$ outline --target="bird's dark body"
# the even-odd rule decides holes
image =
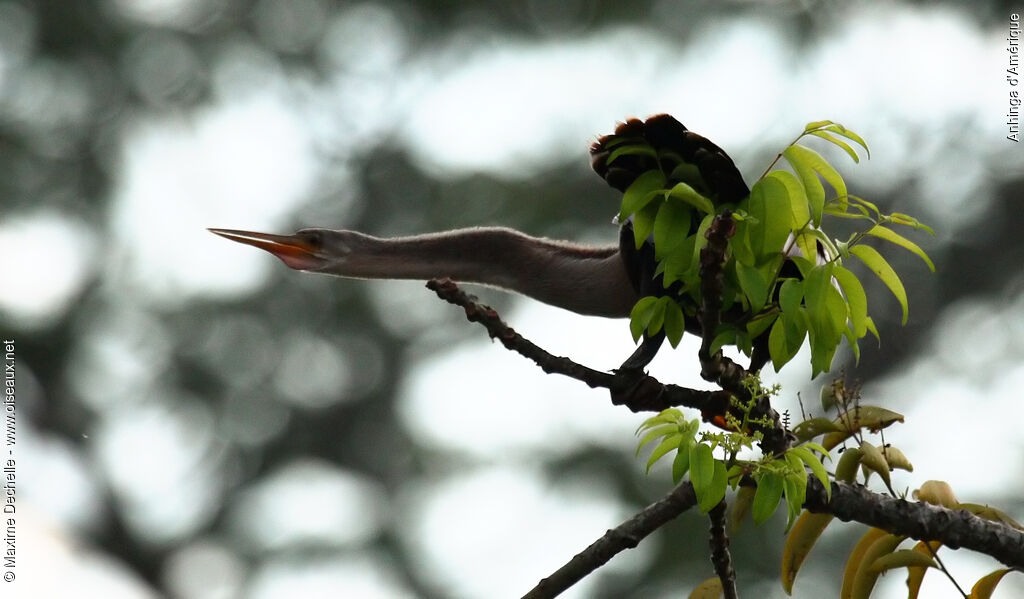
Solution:
[[[691,131],[670,115],[660,113],[645,120],[630,119],[618,125],[613,134],[600,137],[590,148],[592,168],[612,187],[624,193],[642,173],[659,168],[668,178],[665,186],[669,187],[685,181],[717,205],[737,204],[751,193],[738,169],[725,151],[706,138]],[[631,223],[626,221],[620,228],[619,251],[632,283],[639,296],[680,296],[681,286],[678,282],[666,289],[660,274],[656,274],[657,264],[653,239],[647,239],[637,248]],[[654,357],[664,340],[664,333],[645,338],[635,353],[623,364],[623,368],[643,368]],[[646,153],[624,153],[616,157],[613,164],[608,164],[609,157],[615,148],[631,143],[645,143],[655,150],[658,158]],[[767,336],[756,339],[752,368],[758,369],[766,362]],[[681,164],[694,166],[699,176],[673,179],[672,175]],[[686,331],[696,335],[701,335],[699,319],[686,318]],[[689,234],[694,233],[700,221],[694,218]],[[744,315],[735,314],[725,320],[736,320]],[[683,310],[693,313],[696,307],[691,305],[691,310]]]

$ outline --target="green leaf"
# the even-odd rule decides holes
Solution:
[[[792,432],[796,435],[798,441],[803,442],[820,435],[832,432],[838,432],[843,430],[829,419],[822,417],[817,417],[800,422],[794,427]],[[821,453],[827,453],[823,447]],[[817,447],[821,447],[820,445],[812,444]],[[810,447],[811,443],[806,445]]]
[[[893,213],[888,216],[889,220],[894,223],[912,227],[916,229],[921,229],[933,235],[935,234],[934,230],[930,227],[922,223],[915,218],[909,215],[901,213]]]
[[[890,484],[890,467],[883,454],[879,448],[867,441],[862,441],[859,448],[863,454],[861,460],[861,465],[878,474],[885,482],[887,486]]]
[[[656,259],[660,261],[673,252],[686,238],[690,232],[693,210],[689,205],[676,201],[670,197],[660,208],[655,219],[653,228]]]
[[[697,241],[696,235],[690,235],[664,259],[660,266],[663,266],[664,281],[664,285],[668,286],[679,280],[685,279],[687,274],[700,264],[694,260],[696,253],[694,249]]]
[[[634,342],[638,341],[652,319],[654,307],[659,298],[652,296],[648,296],[638,300],[631,311],[630,318],[630,329]]]
[[[672,470],[673,483],[678,484],[689,469],[690,448],[693,443],[688,444],[684,441],[680,446],[673,461]]]
[[[714,207],[710,199],[706,198],[686,183],[680,182],[671,188],[668,196],[682,201],[690,205],[707,214],[714,214]]]
[[[730,522],[733,533],[739,532],[746,518],[750,513],[756,491],[756,487],[749,485],[743,485],[738,488],[735,498],[732,503],[732,508],[730,516]],[[740,477],[733,478],[730,472],[730,480],[739,480]]]
[[[773,472],[766,471],[757,482],[757,487],[752,508],[752,516],[755,523],[759,525],[768,520],[775,511],[783,495],[783,477]]]
[[[772,359],[773,366],[777,372],[796,355],[800,349],[807,334],[806,319],[803,309],[798,306],[789,312],[784,311],[774,323],[769,334],[769,354]]]
[[[866,153],[868,158],[870,158],[870,150],[865,141],[855,132],[837,123],[825,128],[827,131],[831,131],[853,141],[863,147]]]
[[[680,156],[680,162],[673,169],[669,176],[669,181],[682,182],[687,183],[695,188],[707,188],[706,183],[700,173],[699,169],[696,165],[682,161]]]
[[[715,337],[710,345],[708,350],[710,355],[715,355],[726,345],[736,345],[737,339],[737,331],[735,327],[723,326],[723,328]]]
[[[933,273],[936,270],[934,264],[924,251],[916,244],[895,232],[881,225],[876,225],[865,233],[888,241],[910,251],[921,258],[928,266]]]
[[[755,183],[749,197],[748,204],[748,212],[757,222],[750,230],[750,246],[760,261],[775,254],[781,253],[786,240],[792,229],[793,215],[787,185],[777,176],[767,176]]]
[[[902,324],[906,324],[908,316],[908,302],[905,289],[898,276],[889,264],[874,248],[864,245],[857,245],[850,248],[850,253],[858,257],[873,272],[877,275],[890,290],[899,302],[902,309]],[[873,330],[873,323],[869,320],[867,324],[869,330]]]
[[[652,336],[661,330],[664,322],[665,314],[665,307],[666,301],[671,301],[666,296],[658,299],[651,311],[652,315],[650,321],[647,326],[648,336]]]
[[[645,155],[657,160],[657,152],[651,146],[643,142],[638,143],[633,143],[619,147],[611,151],[605,164],[609,165],[621,156],[626,155]]]
[[[683,415],[682,411],[677,408],[668,408],[651,417],[646,419],[638,428],[634,434],[639,434],[641,431],[646,430],[661,424],[671,423],[681,426],[687,423]]]
[[[804,296],[808,319],[807,325],[811,344],[812,360],[812,376],[828,371],[841,338],[847,316],[846,304],[839,292],[831,285],[833,264],[829,263],[812,268],[804,282]]]
[[[810,468],[812,472],[821,483],[826,491],[827,497],[830,501],[831,495],[831,485],[829,480],[827,471],[820,459],[809,449],[803,446],[792,447],[790,452],[797,457]]]
[[[818,443],[812,442],[804,442],[801,446],[813,451],[820,453],[823,457],[828,458],[831,462],[831,457],[828,450],[822,445]]]
[[[755,339],[768,330],[779,316],[778,312],[765,312],[751,319],[746,325],[746,333],[751,339]]]
[[[736,230],[734,235],[729,241],[729,247],[733,255],[738,262],[751,266],[755,265],[757,261],[757,257],[754,249],[752,245],[752,231],[759,226],[757,222],[743,212],[738,212],[733,215],[741,218],[734,218],[736,225]]]
[[[853,330],[849,327],[843,331],[843,335],[847,340],[854,358],[855,364],[859,364],[860,350],[858,340],[859,338],[855,336]]]
[[[663,189],[665,184],[665,175],[659,170],[654,169],[642,173],[624,192],[621,211],[618,217],[620,222],[625,222],[627,218],[643,207],[657,196],[657,192]]]
[[[857,154],[850,145],[834,136],[826,131],[820,130],[818,131],[810,132],[810,134],[826,140],[844,150],[851,158],[855,163],[859,163],[859,158]]]
[[[690,478],[699,499],[702,495],[703,491],[712,483],[714,476],[714,460],[711,447],[705,443],[696,443],[690,449],[690,455],[689,459],[690,469]]]
[[[803,282],[797,279],[786,279],[781,285],[779,293],[779,305],[784,314],[792,315],[797,312],[803,299]]]
[[[648,431],[640,440],[635,455],[639,455],[640,451],[649,443],[660,437],[665,437],[674,434],[679,433],[679,425],[675,423],[667,423],[650,427]]]
[[[849,307],[850,320],[855,338],[863,337],[867,330],[867,301],[866,294],[858,278],[855,274],[844,267],[836,265],[833,270],[833,275],[842,289]]]
[[[759,312],[766,303],[768,294],[768,282],[764,276],[760,269],[737,262],[735,263],[737,277],[740,287],[748,299],[751,305],[750,310],[754,313]]]
[[[660,211],[659,208],[663,205],[663,201],[659,199],[646,204],[634,213],[631,218],[632,222],[635,247],[639,250],[650,236],[653,231],[656,215]],[[653,197],[659,197],[663,193],[661,190],[652,192]]]
[[[667,436],[654,450],[648,460],[646,466],[646,472],[648,473],[653,465],[662,457],[670,451],[679,448],[684,436],[677,432],[677,433]]]
[[[771,358],[773,367],[778,373],[783,366],[793,358],[796,352],[790,352],[786,340],[786,335],[785,330],[786,326],[784,314],[773,323],[769,336],[769,355]]]
[[[804,133],[810,133],[810,132],[834,123],[830,120],[821,120],[808,123],[805,127]]]
[[[872,317],[868,316],[865,323],[868,331],[872,333],[875,338],[880,342],[880,336],[878,331],[874,323]]]
[[[791,230],[798,230],[810,222],[810,215],[807,197],[802,183],[792,173],[782,170],[776,170],[767,174],[765,179],[771,179],[785,187],[787,199],[789,203],[790,225]]]
[[[836,467],[835,472],[835,477],[837,481],[852,483],[854,480],[863,454],[858,448],[852,447],[848,447],[842,454]]]
[[[874,220],[878,220],[882,217],[881,213],[876,204],[858,196],[851,196],[847,199],[856,205],[860,206],[867,210],[867,211],[874,216],[870,217]]]
[[[685,318],[681,308],[673,299],[666,298],[664,318],[664,329],[668,340],[673,348],[677,347],[682,338],[685,328]]]
[[[814,226],[820,225],[825,199],[825,195],[823,186],[812,168],[801,161],[799,152],[793,150],[799,146],[793,145],[786,149],[783,153],[801,181],[808,202],[810,219]]]
[[[722,501],[726,493],[728,485],[727,470],[725,465],[722,461],[715,460],[713,464],[713,476],[708,486],[704,488],[702,492],[697,493],[698,497],[698,506],[702,513],[707,513]]]
[[[787,506],[788,516],[786,530],[787,532],[802,510],[803,504],[806,498],[806,485],[807,483],[806,472],[801,469],[799,473],[793,472],[786,475],[783,480],[783,484]]]
[[[847,197],[847,189],[841,176],[822,156],[813,150],[799,145],[792,145],[784,151],[783,155],[797,173],[805,188],[809,202],[812,222],[817,228],[820,224],[825,199],[823,186],[818,179],[818,175],[825,179],[833,188],[840,199]]]

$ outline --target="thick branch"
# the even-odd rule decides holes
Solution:
[[[636,547],[640,541],[671,520],[696,505],[696,497],[692,486],[688,481],[679,485],[663,498],[652,504],[615,528],[607,531],[603,536],[574,557],[570,561],[546,578],[542,579],[537,586],[523,596],[523,599],[539,599],[555,597],[607,562],[619,552]]]
[[[749,373],[718,350],[712,354],[711,348],[720,324],[724,289],[724,268],[729,239],[735,234],[735,223],[730,213],[726,212],[716,216],[706,233],[707,243],[700,253],[701,300],[700,318],[702,334],[702,343],[698,355],[702,369],[701,374],[704,379],[715,383],[738,398],[740,402],[745,403],[751,401],[751,394],[742,383]],[[751,418],[758,421],[766,421],[769,425],[753,424],[752,429],[764,434],[759,446],[766,455],[781,455],[791,445],[793,438],[782,424],[778,413],[771,407],[769,398],[765,396],[759,398],[750,413]],[[742,414],[733,413],[735,417],[742,418]]]
[[[815,477],[808,477],[807,495],[804,507],[812,512],[831,513],[843,521],[854,521],[885,530],[895,535],[906,535],[917,540],[936,540],[953,549],[964,547],[990,556],[1009,566],[1024,569],[1024,532],[1003,524],[983,519],[965,510],[953,510],[921,502],[912,502],[873,492],[863,486],[833,481],[831,501],[827,501],[824,488]]]
[[[707,380],[716,383],[737,395],[742,395],[745,391],[741,383],[748,373],[731,359],[724,357],[719,349],[713,355],[710,350],[720,325],[724,288],[724,268],[729,239],[735,232],[735,223],[729,213],[723,213],[715,218],[706,233],[707,243],[700,253],[701,300],[700,319],[702,334],[702,343],[698,354],[702,368],[701,376]]]
[[[709,513],[710,524],[709,531],[709,544],[711,552],[711,560],[714,570],[722,585],[723,594],[726,599],[736,599],[738,595],[736,584],[736,574],[729,549],[729,540],[726,530],[726,503],[723,499]]]

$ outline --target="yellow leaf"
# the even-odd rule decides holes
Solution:
[[[908,576],[907,580],[908,594],[908,599],[918,599],[919,594],[923,579],[928,570],[926,567],[908,567]],[[915,545],[913,551],[921,553],[930,557],[941,547],[941,542],[937,541],[931,541],[927,542],[921,541]]]
[[[914,499],[930,504],[943,506],[950,509],[958,509],[959,503],[950,485],[944,481],[930,480],[923,483],[921,487],[913,492]]]
[[[852,550],[845,566],[843,580],[840,597],[842,599],[850,599],[852,596],[855,577],[866,553],[873,543],[882,538],[889,535],[889,532],[876,528],[871,528],[865,533]]]
[[[717,577],[713,577],[702,582],[689,594],[688,599],[717,599],[722,596],[723,591],[720,579]]]
[[[855,573],[849,599],[868,599],[877,581],[880,572],[873,571],[872,567],[876,560],[893,552],[906,537],[887,534],[877,539],[863,552],[861,560]]]
[[[828,524],[834,519],[834,515],[826,513],[813,513],[806,511],[800,515],[789,534],[783,548],[782,563],[782,586],[786,593],[791,595],[795,578],[803,562]]]
[[[972,588],[969,599],[989,599],[995,588],[1001,580],[1008,572],[1013,570],[1009,568],[994,571],[978,580]]]
[[[881,573],[887,570],[905,567],[909,568],[914,567],[920,568],[937,567],[937,565],[932,557],[913,550],[899,550],[884,556],[880,557],[873,562],[869,568],[869,572],[874,573]]]

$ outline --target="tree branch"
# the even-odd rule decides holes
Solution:
[[[1024,532],[1003,524],[985,520],[964,510],[952,510],[924,503],[915,503],[872,492],[862,486],[832,481],[832,500],[826,500],[824,486],[814,477],[809,477],[805,507],[812,512],[832,513],[844,521],[854,521],[920,540],[937,540],[954,549],[962,547],[992,556],[1008,566],[1024,570]],[[660,411],[669,407],[681,406],[700,409],[706,420],[730,409],[730,393],[726,391],[700,391],[661,383],[652,377],[633,373],[608,373],[588,368],[567,358],[554,356],[524,338],[502,321],[497,313],[461,290],[450,280],[432,280],[426,285],[446,301],[463,307],[469,320],[481,324],[508,349],[515,351],[537,363],[545,372],[559,374],[580,380],[591,387],[625,390],[641,388],[643,392],[625,394],[645,398],[641,402],[622,403],[634,411]],[[539,584],[526,597],[535,598],[555,596],[626,548],[634,547],[643,538],[696,503],[690,483],[682,483],[667,496],[608,533]],[[765,398],[762,408],[770,411],[777,426],[761,430],[781,435],[777,442],[788,444],[789,434],[778,421],[778,417]],[[711,344],[706,334],[703,344]],[[702,345],[704,355],[710,345]],[[714,310],[714,303],[704,305]]]
[[[692,486],[688,481],[680,484],[664,497],[641,511],[615,528],[607,531],[603,536],[574,557],[568,562],[549,576],[543,579],[530,591],[524,595],[522,599],[543,599],[555,597],[607,562],[619,552],[636,547],[640,541],[663,525],[696,505],[696,497]]]
[[[715,217],[705,235],[707,243],[700,253],[701,307],[699,313],[702,335],[702,343],[698,355],[701,365],[701,376],[732,394],[742,403],[750,402],[752,398],[750,391],[742,384],[750,374],[735,362],[723,355],[720,349],[712,354],[711,347],[717,335],[720,323],[724,289],[724,268],[729,239],[735,234],[735,223],[730,212],[725,212]],[[749,413],[753,421],[765,421],[769,425],[753,424],[751,428],[762,433],[763,438],[759,445],[766,455],[782,455],[792,444],[794,437],[782,424],[779,414],[771,406],[769,396],[761,396]],[[733,409],[733,415],[740,419],[744,416]]]
[[[1003,524],[981,518],[965,510],[953,510],[922,502],[910,502],[887,495],[875,493],[863,486],[833,481],[831,501],[827,501],[824,486],[812,475],[808,480],[805,508],[812,512],[831,513],[843,521],[854,521],[885,530],[895,535],[906,535],[919,541],[936,540],[953,549],[966,548],[988,555],[1011,567],[1024,569],[1024,532]]]
[[[674,385],[666,385],[645,374],[622,370],[613,374],[592,369],[564,357],[555,356],[523,337],[501,319],[497,312],[488,306],[478,303],[477,298],[464,292],[451,279],[430,280],[426,285],[442,299],[463,308],[469,321],[479,323],[486,328],[490,337],[498,340],[507,348],[533,361],[546,373],[563,375],[579,380],[592,388],[601,387],[612,391],[613,403],[624,405],[634,412],[650,411],[659,412],[668,408],[681,406],[700,410],[708,419],[711,415],[724,413],[729,406],[729,393],[722,391],[696,390]]]
[[[715,571],[722,585],[722,589],[725,599],[737,599],[738,593],[736,586],[736,574],[729,549],[729,540],[726,530],[726,502],[722,499],[709,513],[710,524],[709,531],[709,544],[711,552],[711,561]]]
[[[720,326],[724,279],[724,267],[729,238],[735,233],[735,224],[730,213],[726,212],[715,217],[705,235],[707,243],[700,253],[701,307],[699,315],[702,334],[702,342],[698,355],[702,369],[701,375],[704,379],[715,383],[737,395],[746,394],[741,382],[749,374],[732,360],[722,355],[720,349],[713,354],[709,351]]]

